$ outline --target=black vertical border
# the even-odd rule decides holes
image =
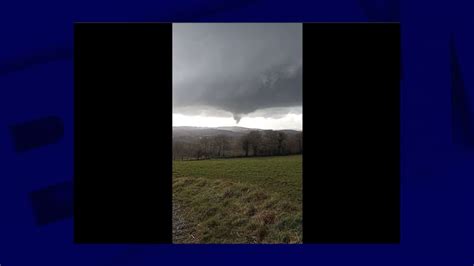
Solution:
[[[304,23],[303,28],[303,89],[304,125],[303,192],[304,205],[303,216],[303,243],[399,243],[400,239],[400,28],[399,23]]]
[[[171,192],[172,164],[171,155],[172,131],[172,23],[75,23],[74,30],[75,141],[74,156],[75,160],[74,175],[74,239],[76,243],[172,243],[171,213]]]

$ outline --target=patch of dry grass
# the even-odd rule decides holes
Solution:
[[[174,205],[179,206],[179,212],[175,213],[174,221],[185,220],[187,230],[174,233],[173,243],[302,243],[302,219],[301,156],[289,156],[260,159],[240,159],[214,160],[191,162],[178,162],[174,164],[173,189],[173,199]],[[267,171],[272,165],[279,170],[283,170],[287,173],[280,172],[273,178],[269,175],[274,175],[274,171]],[[282,167],[281,163],[286,160],[286,167]]]

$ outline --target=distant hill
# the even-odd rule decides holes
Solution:
[[[178,127],[173,127],[173,138],[185,138],[202,137],[206,136],[210,137],[220,135],[225,135],[231,137],[240,137],[246,134],[251,131],[257,130],[258,131],[262,131],[262,129],[258,129],[241,127],[217,127],[213,128],[209,127],[197,127],[182,126]],[[301,131],[293,130],[275,130],[277,131],[281,131],[289,135],[297,133]]]
[[[253,130],[259,130],[261,129],[256,129],[241,127],[233,126],[231,127],[217,127],[216,129],[232,131],[233,132],[245,132],[245,133],[249,132]]]
[[[222,134],[227,136],[234,137],[238,137],[244,134],[245,133],[240,132],[236,132],[229,130],[222,129],[216,128],[194,127],[173,127],[173,137],[175,138],[186,137],[201,137],[208,136],[210,137],[220,135]]]

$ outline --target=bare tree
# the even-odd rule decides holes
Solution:
[[[193,148],[194,154],[198,161],[204,154],[203,145],[202,147],[201,143],[195,143],[193,146]]]
[[[180,157],[181,157],[181,160],[183,160],[184,154],[186,150],[185,146],[184,148],[184,143],[183,143],[179,141],[173,141],[173,160],[175,160]]]
[[[263,153],[266,155],[274,155],[278,154],[278,132],[271,130],[266,130],[264,134],[263,143]]]
[[[199,154],[205,158],[210,158],[211,152],[211,142],[209,138],[210,137],[201,137],[199,140],[199,147],[198,151],[200,151],[200,153]],[[199,158],[201,156],[198,156],[198,160]]]
[[[281,155],[284,153],[284,149],[288,138],[286,134],[283,132],[278,132],[277,137],[278,147],[277,145],[278,154]]]
[[[215,136],[213,141],[215,148],[215,154],[219,157],[223,157],[225,156],[225,152],[229,149],[230,145],[230,141],[228,136],[221,134],[216,136]]]
[[[256,156],[259,154],[259,149],[261,145],[262,141],[262,134],[258,131],[250,131],[248,135],[250,146],[251,146],[253,151],[253,155]]]
[[[242,137],[240,141],[241,145],[241,146],[245,153],[245,156],[248,157],[249,152],[251,144],[250,141],[249,135],[246,135],[242,136]]]
[[[221,139],[221,148],[222,156],[224,157],[226,155],[226,151],[228,151],[229,150],[231,146],[230,139],[228,136],[223,135]]]

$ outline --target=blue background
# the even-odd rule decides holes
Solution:
[[[473,210],[474,192],[474,51],[472,7],[459,1],[403,1],[343,0],[309,1],[246,0],[178,0],[166,2],[146,0],[124,1],[58,1],[54,0],[34,1],[2,1],[0,8],[0,260],[1,266],[22,265],[156,265],[205,262],[209,265],[281,264],[338,265],[474,265],[474,215]],[[401,87],[401,243],[397,245],[223,245],[73,245],[72,191],[73,157],[73,23],[81,21],[272,21],[310,22],[353,21],[401,21],[402,76]],[[18,126],[24,130],[18,134]]]

